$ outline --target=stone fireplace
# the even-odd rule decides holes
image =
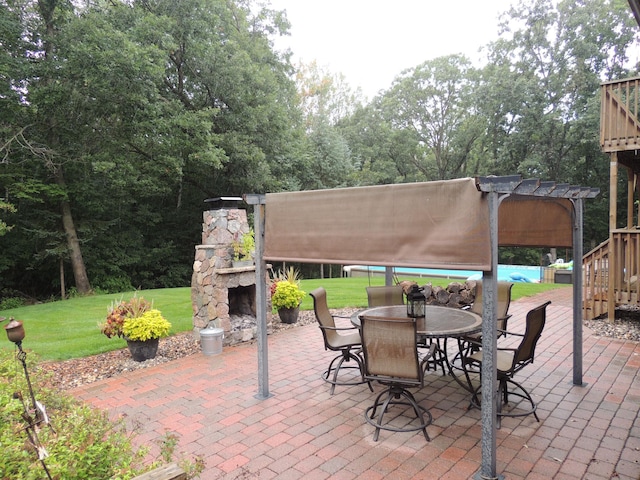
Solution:
[[[232,267],[233,251],[232,242],[239,239],[241,235],[250,231],[246,210],[235,207],[220,206],[203,212],[203,223],[202,244],[196,246],[191,287],[194,332],[199,336],[200,330],[209,326],[224,328],[224,344],[229,345],[254,339],[256,335],[256,303],[255,266]]]

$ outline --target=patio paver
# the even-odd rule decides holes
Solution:
[[[468,410],[468,396],[451,378],[432,372],[416,398],[433,412],[434,422],[428,429],[431,440],[428,444],[421,434],[381,432],[379,442],[372,441],[373,429],[363,418],[363,411],[374,399],[367,386],[337,387],[335,395],[329,395],[329,385],[319,377],[334,353],[324,351],[321,333],[315,324],[279,332],[269,337],[269,387],[272,398],[257,400],[257,347],[255,343],[224,348],[222,354],[211,357],[198,353],[172,362],[124,374],[75,389],[70,393],[116,416],[126,415],[128,423],[138,425],[139,441],[149,445],[154,453],[160,451],[153,441],[171,430],[180,436],[177,453],[203,456],[207,468],[201,479],[259,478],[263,479],[385,478],[406,479],[434,478],[467,479],[480,469],[481,453],[480,410]],[[538,346],[535,363],[518,373],[518,380],[530,390],[538,404],[539,424],[533,416],[504,419],[497,435],[497,472],[509,479],[640,479],[640,343],[596,337],[585,327],[583,335],[583,386],[572,385],[572,288],[566,287],[511,303],[509,329],[523,328],[527,310],[550,299],[545,330]]]

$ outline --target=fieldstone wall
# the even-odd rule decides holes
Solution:
[[[233,253],[232,242],[250,230],[245,209],[222,208],[203,212],[203,223],[202,244],[196,247],[191,286],[191,293],[193,312],[193,329],[197,336],[202,328],[213,326],[225,329],[223,345],[228,345],[255,339],[257,329],[255,283],[255,266],[232,267]]]

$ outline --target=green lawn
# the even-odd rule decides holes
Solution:
[[[104,320],[111,301],[131,298],[133,291],[122,294],[100,295],[76,298],[1,311],[0,316],[7,317],[11,316],[23,321],[26,332],[23,348],[34,352],[45,360],[61,360],[86,356],[126,347],[126,342],[119,338],[108,339],[100,331],[98,324]],[[319,286],[326,287],[329,308],[358,307],[365,307],[367,303],[365,287],[369,285],[384,285],[384,277],[357,277],[326,279],[302,280],[301,285],[304,291],[308,293]],[[172,333],[188,331],[192,330],[192,311],[189,286],[184,288],[164,289],[141,291],[137,293],[154,304],[172,324]],[[568,285],[546,284],[515,283],[512,292],[512,299],[533,295],[542,291]],[[417,280],[420,285],[431,282],[435,285],[446,285],[452,281],[448,279],[422,279]],[[300,307],[305,311],[313,308],[311,296],[306,295]],[[4,335],[0,339],[0,348],[9,349],[14,348]]]

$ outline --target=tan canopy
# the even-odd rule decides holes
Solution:
[[[255,205],[256,245],[256,277],[258,304],[259,398],[268,398],[267,364],[265,260],[437,268],[483,270],[483,294],[487,300],[483,305],[483,355],[482,378],[491,380],[482,384],[482,476],[488,478],[496,478],[496,391],[493,387],[496,381],[497,278],[495,274],[498,245],[573,248],[575,258],[582,259],[582,221],[583,199],[596,197],[600,190],[532,179],[524,180],[519,176],[504,176],[417,183],[244,196],[248,203]],[[582,385],[581,331],[582,275],[575,275],[573,284],[574,304],[574,385]]]
[[[491,267],[490,225],[486,195],[478,190],[475,178],[443,181],[266,194],[264,259],[272,261],[296,261],[314,263],[359,264],[489,271]],[[572,206],[570,200],[563,198],[508,196],[499,207],[498,245],[550,247],[572,247]]]

